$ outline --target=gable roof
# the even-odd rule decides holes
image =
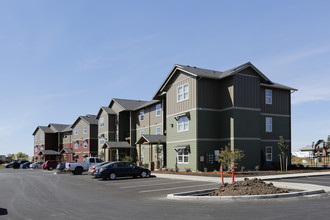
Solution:
[[[136,100],[123,99],[113,98],[110,103],[109,106],[110,107],[114,102],[118,104],[122,109],[128,111],[132,111],[147,103],[148,103],[148,101]]]
[[[85,116],[79,116],[75,122],[71,125],[71,129],[72,128],[77,124],[79,120],[83,120],[84,121],[88,124],[93,125],[98,125],[98,120],[96,119],[96,115],[92,115],[88,114]]]
[[[57,133],[52,130],[47,126],[38,126],[35,130],[32,135],[36,135],[34,134],[37,133],[38,128],[39,129],[43,131],[45,133]]]
[[[152,100],[150,101],[149,101],[135,109],[133,110],[136,110],[141,109],[154,104],[161,102],[160,100]]]
[[[96,117],[96,119],[100,119],[99,118],[103,110],[104,111],[108,113],[106,114],[114,114],[115,116],[116,112],[111,109],[112,108],[102,106],[99,111]]]
[[[72,131],[71,125],[68,125],[64,130],[63,128],[62,132],[67,132]]]
[[[164,135],[148,135],[143,134],[140,138],[135,144],[141,144],[146,142],[150,144],[155,144],[162,143],[160,144],[166,143],[166,136]]]
[[[212,70],[194,67],[192,67],[188,65],[181,65],[177,64],[173,67],[171,71],[167,76],[165,80],[160,87],[154,96],[153,99],[155,99],[164,92],[164,89],[171,79],[175,74],[178,70],[182,71],[194,77],[197,77],[213,79],[223,79],[227,77],[232,76],[243,70],[247,68],[251,68],[267,83],[264,85],[271,85],[277,88],[291,90],[297,90],[280,84],[277,84],[273,82],[269,79],[250,62],[248,62],[230,69],[223,72],[219,71]]]
[[[49,129],[51,125],[57,132],[61,132],[69,126],[68,124],[59,124],[51,123],[48,125]]]

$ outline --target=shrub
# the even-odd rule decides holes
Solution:
[[[191,172],[191,168],[185,168],[186,173],[187,172]]]
[[[255,170],[258,171],[260,170],[260,166],[258,164],[256,167],[255,165]]]

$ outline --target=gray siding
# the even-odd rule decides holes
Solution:
[[[260,108],[260,78],[248,75],[241,75],[239,74],[234,76],[234,102],[235,106],[239,107],[254,108]]]
[[[261,109],[263,113],[275,114],[279,114],[290,115],[291,113],[291,92],[287,90],[283,90],[271,88],[269,88],[262,86],[261,88],[261,92],[260,97],[262,105],[261,104]],[[272,90],[272,103],[271,105],[267,104],[265,104],[265,90],[268,89]]]

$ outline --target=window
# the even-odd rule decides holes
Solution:
[[[40,148],[41,151],[44,150],[44,146],[42,144]]]
[[[87,126],[85,124],[84,129],[84,134],[87,134]]]
[[[272,147],[271,146],[267,146],[266,149],[266,161],[272,161]]]
[[[185,100],[187,100],[189,97],[189,85],[188,83],[177,87],[177,101],[179,102]]]
[[[44,134],[41,134],[40,136],[40,140],[43,141],[44,139]]]
[[[266,132],[272,132],[272,117],[266,117]]]
[[[156,107],[156,116],[160,116],[161,114],[161,104],[157,104]]]
[[[142,136],[144,134],[144,130],[141,130],[140,132],[140,136]]]
[[[67,148],[67,144],[65,144],[65,148]]]
[[[104,125],[104,117],[101,117],[99,121],[100,127],[103,127]]]
[[[144,120],[144,110],[140,110],[140,120]]]
[[[189,120],[187,116],[183,116],[185,117],[180,117],[178,120],[178,124],[177,131],[179,132],[184,131],[188,131],[189,129]]]
[[[76,141],[75,144],[75,149],[78,149],[78,141]]]
[[[78,127],[76,127],[75,130],[75,135],[78,135]]]
[[[156,135],[161,135],[161,127],[157,127],[156,130]]]
[[[101,135],[100,139],[100,143],[101,145],[104,144],[105,139],[104,136],[105,135]]]
[[[179,163],[189,163],[189,151],[186,149],[179,149],[177,153],[178,164]]]
[[[84,142],[84,148],[87,148],[88,144],[88,141],[86,139]]]
[[[145,159],[144,155],[145,156],[143,151],[142,153],[141,151],[141,162],[144,163],[144,157]]]
[[[39,151],[38,150],[38,146],[35,146],[35,152]]]
[[[272,104],[272,91],[273,90],[267,89],[265,91],[265,100],[266,104]]]

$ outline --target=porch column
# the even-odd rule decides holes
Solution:
[[[104,155],[104,161],[106,161],[106,149],[105,148],[103,149],[104,153],[103,151]]]
[[[110,160],[108,161],[112,162],[112,150],[113,149],[109,148],[110,154]]]
[[[139,160],[141,163],[141,144],[139,144]]]
[[[151,143],[150,145],[150,162],[154,161],[153,160],[153,148]]]

